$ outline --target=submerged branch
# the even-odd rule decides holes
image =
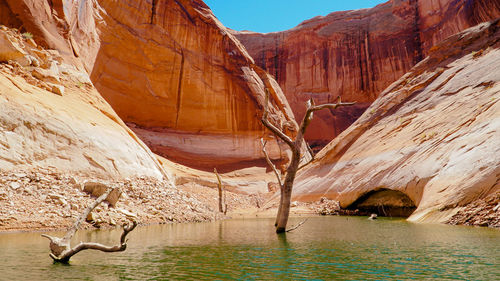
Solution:
[[[294,226],[291,228],[287,230],[286,231],[286,232],[290,232],[298,228],[304,224],[308,219],[305,219],[305,220],[301,222],[295,226]]]
[[[71,257],[81,251],[86,250],[98,250],[104,252],[118,252],[125,251],[127,246],[126,241],[127,243],[126,236],[133,230],[134,230],[137,225],[137,221],[132,221],[132,225],[128,224],[123,225],[123,232],[120,239],[120,244],[112,246],[107,246],[99,243],[89,242],[81,242],[74,247],[64,252],[59,257],[51,253],[50,255],[54,260],[54,262],[68,263]]]
[[[72,227],[68,230],[63,239],[69,241],[74,235],[78,229],[80,225],[84,222],[89,214],[90,213],[101,203],[106,200],[106,199],[114,189],[115,188],[107,188],[109,189],[100,196],[90,205],[83,212],[74,223]]]
[[[134,219],[131,224],[123,224],[123,232],[120,238],[120,244],[113,246],[108,246],[97,243],[89,242],[81,242],[71,249],[70,243],[71,239],[78,229],[81,224],[94,209],[107,198],[114,189],[113,188],[109,188],[91,204],[84,211],[77,219],[62,238],[50,236],[43,233],[41,236],[50,240],[50,249],[51,251],[50,256],[55,262],[68,263],[71,257],[81,251],[91,249],[106,252],[117,252],[124,251],[127,246],[127,240],[126,238],[129,233],[137,227],[137,223]]]

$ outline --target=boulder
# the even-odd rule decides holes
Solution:
[[[31,71],[32,75],[36,78],[43,81],[47,82],[56,83],[60,83],[59,72],[54,68],[45,69],[36,67]]]
[[[91,212],[87,215],[86,220],[86,221],[90,223],[95,222],[98,220],[98,216],[92,212]]]
[[[1,191],[0,194],[0,200],[8,200],[9,196],[8,192],[4,191]]]
[[[83,191],[88,193],[95,197],[98,197],[105,193],[110,188],[108,185],[98,182],[85,182],[83,185]],[[120,197],[122,191],[118,188],[114,188],[114,190],[106,197],[105,201],[107,201],[110,205],[114,207],[118,201]]]
[[[25,65],[24,63],[26,59],[25,56],[27,55],[25,51],[13,40],[8,36],[6,32],[0,32],[0,62],[8,62],[9,60],[21,62]]]
[[[64,86],[50,83],[47,83],[51,89],[52,93],[56,94],[63,97],[65,88]]]
[[[137,214],[136,214],[125,209],[119,209],[117,210],[126,216],[130,218],[135,219],[137,218]]]
[[[15,190],[19,189],[22,185],[20,182],[16,181],[15,182],[11,182],[9,185],[11,189]]]

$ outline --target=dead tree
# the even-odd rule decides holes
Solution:
[[[294,140],[284,133],[282,129],[275,126],[268,119],[269,95],[269,91],[266,89],[264,112],[261,120],[264,126],[268,128],[273,134],[277,136],[290,147],[292,154],[291,160],[286,171],[284,182],[279,175],[276,168],[272,163],[265,149],[265,143],[262,139],[263,151],[267,161],[277,176],[280,187],[280,202],[275,224],[277,233],[281,233],[286,232],[286,227],[289,215],[293,184],[301,159],[301,149],[304,139],[305,132],[313,117],[313,112],[328,108],[330,109],[334,109],[340,106],[346,106],[353,105],[354,102],[345,103],[341,102],[340,95],[336,104],[329,104],[315,105],[315,104],[312,98],[306,103],[306,112],[299,128],[297,135]]]
[[[42,234],[41,236],[50,239],[50,248],[51,252],[50,256],[55,262],[64,263],[68,263],[71,257],[81,251],[90,249],[95,250],[99,250],[105,252],[117,252],[124,251],[127,246],[126,236],[137,226],[137,222],[133,219],[131,224],[123,224],[123,232],[120,239],[120,244],[113,246],[106,246],[98,243],[86,242],[81,242],[72,249],[70,243],[72,238],[82,223],[92,211],[96,207],[107,198],[110,193],[115,189],[109,188],[107,191],[97,198],[95,202],[88,206],[85,210],[66,233],[64,237],[60,238]]]
[[[218,182],[218,186],[219,202],[219,212],[223,213],[225,215],[227,211],[227,205],[226,200],[225,191],[223,188],[221,179],[219,174],[218,173],[216,168],[214,168],[214,172],[216,175]],[[224,207],[225,204],[225,209]]]

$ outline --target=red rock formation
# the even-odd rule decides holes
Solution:
[[[258,139],[265,134],[260,118],[264,94],[264,85],[272,89],[274,104],[276,104],[275,117],[283,122],[295,124],[292,113],[277,83],[266,73],[254,65],[252,59],[241,45],[214,16],[208,7],[201,1],[178,0],[174,1],[119,1],[101,0],[101,5],[104,10],[103,19],[106,24],[101,26],[101,44],[91,76],[92,81],[117,112],[154,151],[168,158],[195,167],[211,169],[215,166],[226,164],[237,168],[239,163],[251,162],[263,158]],[[275,145],[274,156],[279,158],[279,151]]]
[[[17,28],[24,32],[26,31],[32,33],[37,43],[46,48],[58,50],[62,57],[70,64],[86,70],[88,72],[92,69],[93,63],[100,43],[95,23],[100,19],[100,14],[101,10],[97,1],[93,0],[91,1],[35,0],[4,0],[0,2],[0,23],[10,27]]]
[[[339,94],[346,101],[357,101],[359,105],[341,112],[321,112],[311,125],[306,136],[313,145],[323,146],[351,124],[376,98],[381,91],[399,78],[418,62],[426,56],[433,45],[451,35],[481,22],[500,17],[500,2],[493,0],[471,0],[463,1],[441,0],[392,0],[373,8],[333,13],[326,16],[313,18],[288,31],[263,34],[248,32],[235,32],[236,37],[243,43],[258,65],[274,75],[281,86],[291,106],[296,118],[300,119],[304,113],[304,102],[312,96],[320,103],[335,100]]]
[[[0,22],[33,33],[35,40],[42,45],[59,51],[64,61],[90,73],[92,82],[123,120],[129,124],[154,151],[168,158],[193,166],[211,169],[216,165],[230,165],[233,169],[262,159],[259,139],[267,134],[260,122],[261,109],[264,98],[264,87],[271,89],[273,106],[272,112],[277,123],[296,125],[291,110],[277,83],[269,75],[254,64],[253,60],[239,42],[222,25],[203,2],[182,0],[170,1],[61,1],[8,0],[1,3]],[[274,158],[279,158],[283,155],[275,142],[271,142],[269,148]]]
[[[357,121],[323,149],[312,164],[304,168],[298,176],[295,192],[296,197],[303,200],[317,200],[323,196],[340,201],[341,207],[369,203],[373,206],[404,203],[408,208],[411,202],[417,209],[409,219],[417,221],[446,221],[468,204],[500,192],[500,18],[492,23],[484,23],[449,38],[429,51],[429,56],[385,90]],[[383,214],[383,209],[379,208],[379,214]]]

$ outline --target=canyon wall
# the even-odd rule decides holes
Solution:
[[[301,119],[305,111],[304,103],[311,97],[319,103],[333,102],[340,96],[346,101],[358,101],[356,106],[335,111],[318,112],[305,137],[313,147],[320,148],[325,145],[357,119],[385,88],[398,79],[417,63],[428,55],[432,46],[451,35],[482,22],[500,17],[500,2],[493,0],[469,0],[463,1],[441,0],[392,0],[370,9],[337,12],[311,19],[290,30],[264,34],[249,32],[234,32],[235,36],[241,41],[257,64],[275,77],[281,86],[297,119]]]
[[[216,166],[223,170],[263,163],[259,139],[263,137],[270,140],[269,149],[273,159],[286,158],[286,148],[279,145],[260,123],[260,119],[264,98],[264,88],[269,88],[271,95],[271,115],[275,123],[292,128],[291,135],[297,126],[290,108],[277,82],[268,74],[256,65],[244,48],[215,17],[207,6],[201,1],[112,1],[108,0],[70,1],[59,0],[51,1],[23,1],[1,0],[0,23],[32,34],[35,41],[41,46],[59,51],[61,61],[89,74],[93,84],[116,112],[154,152],[173,160],[196,168],[211,169]]]
[[[428,50],[429,56],[381,93],[379,97],[352,126],[343,132],[317,155],[316,160],[299,172],[294,193],[295,199],[313,201],[323,197],[339,200],[342,207],[358,208],[369,201],[379,214],[392,207],[417,208],[409,220],[443,222],[473,202],[500,193],[500,18],[493,22],[481,24],[449,38]],[[490,215],[483,218],[499,218],[500,209],[492,207]]]
[[[19,29],[22,32],[27,32],[31,33],[38,44],[45,49],[54,49],[58,51],[63,59],[68,63],[88,72],[92,69],[96,54],[99,48],[100,42],[96,25],[101,19],[100,13],[103,12],[96,0],[77,1],[55,0],[24,0],[20,1],[16,0],[0,0],[0,24]]]
[[[55,50],[46,50],[37,45],[32,39],[2,25],[0,29],[0,170],[5,171],[18,171],[78,175],[94,178],[121,179],[137,176],[149,176],[168,181],[169,176],[155,156],[143,142],[125,125],[92,85],[87,74],[64,62],[59,52]]]
[[[117,1],[101,0],[104,24],[100,26],[101,44],[91,76],[92,81],[124,121],[157,153],[169,159],[194,167],[212,170],[214,166],[237,168],[263,161],[259,138],[268,138],[260,121],[265,87],[271,90],[272,111],[275,121],[296,127],[292,112],[280,88],[271,76],[256,66],[244,48],[215,17],[207,6],[201,1]],[[281,158],[279,149],[274,140],[272,148],[274,158]]]

